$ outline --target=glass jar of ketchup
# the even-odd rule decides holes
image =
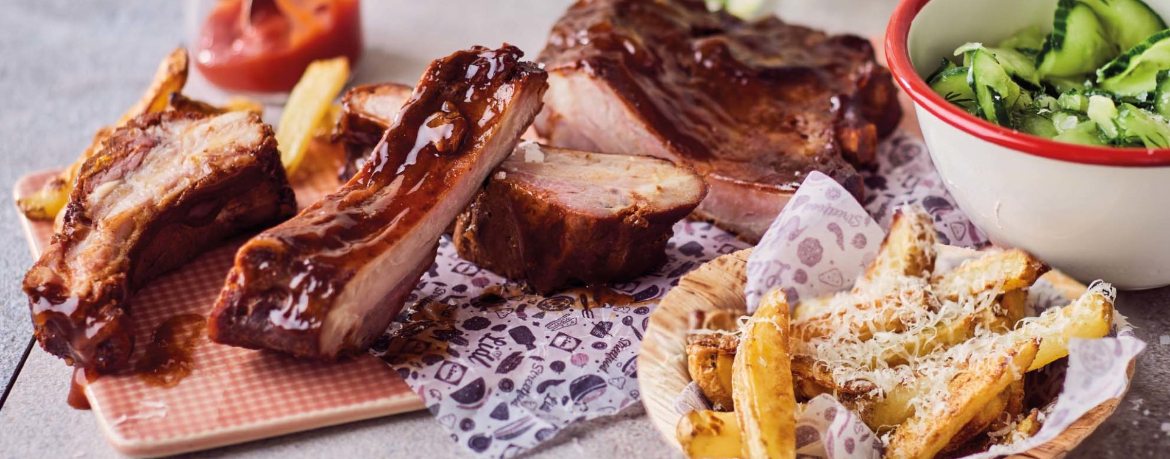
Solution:
[[[286,93],[293,88],[308,65],[315,60],[344,56],[348,58],[351,69],[355,67],[363,49],[359,0],[204,0],[206,11],[194,41],[192,52],[196,66],[204,77],[213,84],[225,90],[255,93]]]

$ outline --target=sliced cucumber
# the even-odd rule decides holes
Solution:
[[[943,73],[947,71],[958,67],[955,63],[950,60],[946,58],[941,58],[940,66],[925,80],[929,82],[932,81],[936,78]]]
[[[968,73],[968,83],[973,88],[979,113],[987,120],[993,123],[1005,126],[1010,126],[1010,117],[1007,109],[1015,104],[1020,97],[1021,89],[1009,76],[992,54],[984,49],[977,49],[972,51],[970,56],[971,66]]]
[[[1170,125],[1163,120],[1156,118],[1148,112],[1130,104],[1121,104],[1118,110],[1117,125],[1120,130],[1120,139],[1124,144],[1136,146],[1140,145],[1150,148],[1170,148]]]
[[[1170,70],[1163,70],[1158,73],[1157,80],[1157,87],[1153,102],[1155,111],[1162,117],[1170,119]]]
[[[1061,94],[1075,90],[1085,90],[1092,87],[1092,81],[1085,77],[1050,77],[1044,77],[1043,81],[1050,87],[1055,90],[1055,94]]]
[[[1110,98],[1098,95],[1089,96],[1089,102],[1087,112],[1088,117],[1097,124],[1101,132],[1109,139],[1114,139],[1119,136],[1120,130],[1117,124],[1117,120],[1119,113],[1114,101]]]
[[[1090,7],[1074,0],[1059,0],[1054,19],[1054,31],[1048,36],[1038,57],[1038,70],[1042,79],[1049,76],[1068,77],[1089,74],[1106,62],[1115,54],[1116,48],[1107,37],[1104,26]]]
[[[1107,145],[1106,140],[1102,139],[1098,130],[1097,124],[1091,121],[1086,121],[1076,125],[1071,129],[1066,130],[1053,138],[1053,140],[1068,143],[1097,146],[1102,146]]]
[[[1091,122],[1086,116],[1079,112],[1065,111],[1057,111],[1052,114],[1052,119],[1054,127],[1058,133],[1064,133],[1064,132],[1076,129],[1080,124],[1087,122]]]
[[[1032,103],[1034,108],[1040,110],[1057,111],[1060,107],[1057,98],[1052,97],[1042,92],[1037,92]]]
[[[974,114],[977,110],[975,99],[975,94],[971,85],[967,82],[968,67],[956,67],[941,73],[930,80],[929,85],[935,92],[941,95],[948,101],[958,105],[970,113]]]
[[[997,48],[1008,48],[1023,52],[1038,52],[1042,49],[1045,38],[1045,35],[1040,26],[1036,25],[1021,30],[998,44]]]
[[[987,48],[988,51],[992,53],[1007,73],[1030,89],[1035,90],[1040,88],[1040,79],[1036,68],[1034,59],[1028,57],[1019,51],[1011,48]]]
[[[1135,96],[1143,92],[1152,91],[1156,88],[1158,71],[1170,69],[1170,30],[1163,30],[1152,35],[1143,42],[1125,52],[1101,68],[1097,72],[1099,86],[1103,89],[1125,96]]]
[[[1018,112],[1015,122],[1017,130],[1033,135],[1046,138],[1052,138],[1060,134],[1056,129],[1052,119],[1052,112],[1045,110],[1030,109]]]
[[[1074,89],[1060,95],[1057,101],[1059,107],[1064,110],[1076,111],[1083,113],[1087,112],[1089,103],[1089,97]]]
[[[1127,50],[1141,43],[1149,36],[1159,31],[1166,29],[1167,25],[1162,18],[1141,0],[1078,0],[1090,7],[1098,17],[1106,28],[1110,40],[1122,50]]]

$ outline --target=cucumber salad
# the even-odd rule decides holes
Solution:
[[[993,47],[969,42],[955,50],[956,61],[944,58],[939,68],[927,80],[933,90],[966,111],[993,123],[1037,136],[1075,144],[1122,147],[1170,148],[1170,33],[1164,20],[1141,0],[1060,0],[1056,10],[1051,33],[1045,34],[1039,25],[1023,30]]]

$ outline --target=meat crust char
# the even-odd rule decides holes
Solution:
[[[312,205],[292,219],[255,237],[241,248],[211,316],[208,329],[210,338],[218,342],[242,347],[271,349],[302,357],[329,359],[367,349],[397,314],[423,272],[432,266],[439,237],[471,201],[491,171],[508,156],[540,108],[547,75],[534,64],[520,61],[521,51],[507,44],[498,50],[476,47],[433,62],[363,168],[339,190]]]
[[[666,261],[665,246],[673,233],[672,226],[690,214],[707,193],[705,183],[693,170],[658,158],[573,151],[525,143],[498,168],[483,191],[457,221],[452,238],[461,258],[520,282],[540,293],[550,293],[572,282],[599,285],[629,280],[661,266]]]
[[[334,130],[333,139],[342,141],[345,148],[347,160],[340,174],[341,178],[347,181],[360,170],[372,149],[379,141],[404,103],[410,99],[413,89],[409,86],[391,83],[356,86],[345,93],[342,102],[342,113]]]
[[[702,1],[583,0],[573,4],[555,26],[539,59],[551,76],[546,108],[535,123],[538,131],[551,145],[582,150],[616,153],[631,152],[690,162],[706,179],[712,192],[695,213],[751,241],[757,240],[808,173],[817,170],[836,179],[858,198],[863,197],[863,184],[854,166],[873,162],[879,139],[896,129],[901,113],[889,72],[876,63],[870,42],[852,35],[832,36],[771,17],[748,23],[723,12],[709,13]]]
[[[133,349],[131,294],[152,279],[181,265],[227,238],[253,228],[274,224],[295,214],[295,198],[284,173],[271,128],[251,113],[231,113],[215,116],[200,113],[171,111],[140,116],[113,133],[96,155],[84,162],[66,208],[62,227],[25,277],[23,287],[29,298],[36,336],[43,348],[77,366],[108,373],[125,367]]]

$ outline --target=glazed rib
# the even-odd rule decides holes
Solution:
[[[341,173],[344,180],[348,180],[361,168],[372,149],[380,140],[385,132],[391,125],[400,108],[410,99],[413,88],[395,83],[358,86],[347,91],[343,98],[343,111],[334,130],[334,137],[342,141],[345,148],[347,159],[345,166]]]
[[[553,292],[571,282],[593,285],[629,280],[658,267],[665,262],[665,247],[673,233],[672,226],[692,212],[707,193],[701,178],[691,168],[653,157],[594,153],[553,148],[526,141],[493,174],[484,190],[458,220],[452,237],[460,257],[520,282],[541,293]]]
[[[386,329],[425,270],[432,266],[439,237],[473,198],[492,169],[506,158],[540,109],[547,75],[533,64],[519,61],[522,54],[517,48],[507,45],[496,50],[478,47],[433,62],[362,170],[338,191],[313,204],[291,220],[257,236],[241,248],[209,321],[209,336],[217,342],[245,347],[270,349],[304,357],[331,359],[345,353],[364,351]]]
[[[255,227],[273,224],[295,213],[295,200],[281,164],[272,130],[255,115],[239,112],[213,116],[191,112],[167,112],[140,116],[112,134],[98,154],[84,163],[67,206],[62,229],[24,278],[24,290],[28,294],[38,341],[46,350],[78,366],[109,372],[125,366],[133,348],[130,295],[146,282],[182,264],[223,239]]]
[[[875,63],[873,49],[867,41],[853,36],[831,36],[808,28],[787,24],[774,17],[747,23],[723,12],[711,13],[700,0],[581,0],[574,4],[552,29],[547,46],[539,57],[550,74],[546,108],[537,119],[536,129],[551,145],[589,151],[641,154],[688,162],[707,180],[711,192],[695,213],[753,242],[759,238],[809,172],[816,170],[833,177],[860,199],[864,186],[853,165],[872,163],[879,139],[894,130],[900,117],[895,88],[887,71]]]

